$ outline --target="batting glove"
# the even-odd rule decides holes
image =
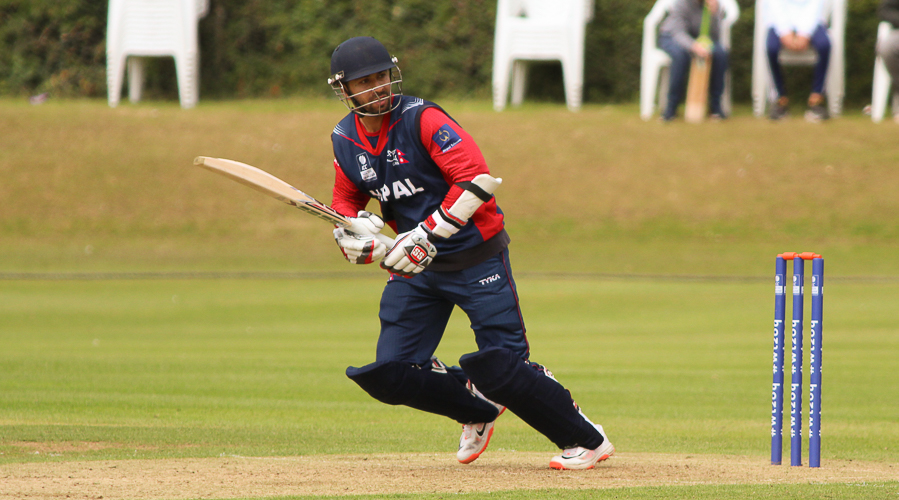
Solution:
[[[394,274],[410,277],[422,272],[431,262],[437,254],[437,249],[428,239],[429,234],[426,229],[419,225],[415,229],[398,235],[395,245],[390,249],[380,266]]]
[[[343,228],[336,228],[333,232],[335,240],[347,261],[356,264],[368,264],[381,259],[387,254],[387,246],[373,235],[379,232],[384,226],[383,220],[376,215],[366,211],[360,211],[357,218],[350,219],[357,225],[367,230],[371,234],[360,234],[349,231]]]

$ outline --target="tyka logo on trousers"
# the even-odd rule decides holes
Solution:
[[[494,275],[486,278],[480,279],[479,282],[482,285],[486,285],[493,282],[497,281],[501,279],[501,277],[498,273]]]

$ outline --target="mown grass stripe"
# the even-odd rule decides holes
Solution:
[[[350,271],[302,272],[276,272],[260,271],[228,272],[185,272],[176,271],[172,272],[0,272],[0,281],[93,281],[116,280],[225,280],[260,279],[295,280],[318,279],[361,279],[372,278],[372,274],[361,274]],[[553,272],[524,272],[515,273],[518,278],[542,279],[615,280],[638,281],[690,282],[755,283],[771,281],[771,277],[765,276],[663,274],[593,273]],[[827,282],[860,283],[899,283],[899,276],[827,276]]]

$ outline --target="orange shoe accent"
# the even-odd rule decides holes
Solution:
[[[550,467],[551,469],[560,470],[572,470],[574,469],[569,469],[565,467],[560,463],[559,462],[551,461],[550,463]],[[592,465],[590,466],[579,470],[587,470],[594,469],[596,465]]]

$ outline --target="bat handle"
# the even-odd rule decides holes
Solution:
[[[386,235],[379,233],[372,233],[365,228],[365,227],[355,223],[345,228],[349,231],[358,234],[370,234],[386,245],[388,249],[393,247],[395,243],[394,239],[393,239]]]
[[[386,245],[388,249],[392,248],[395,244],[395,240],[386,235],[379,233],[378,233],[374,235],[377,239]]]

